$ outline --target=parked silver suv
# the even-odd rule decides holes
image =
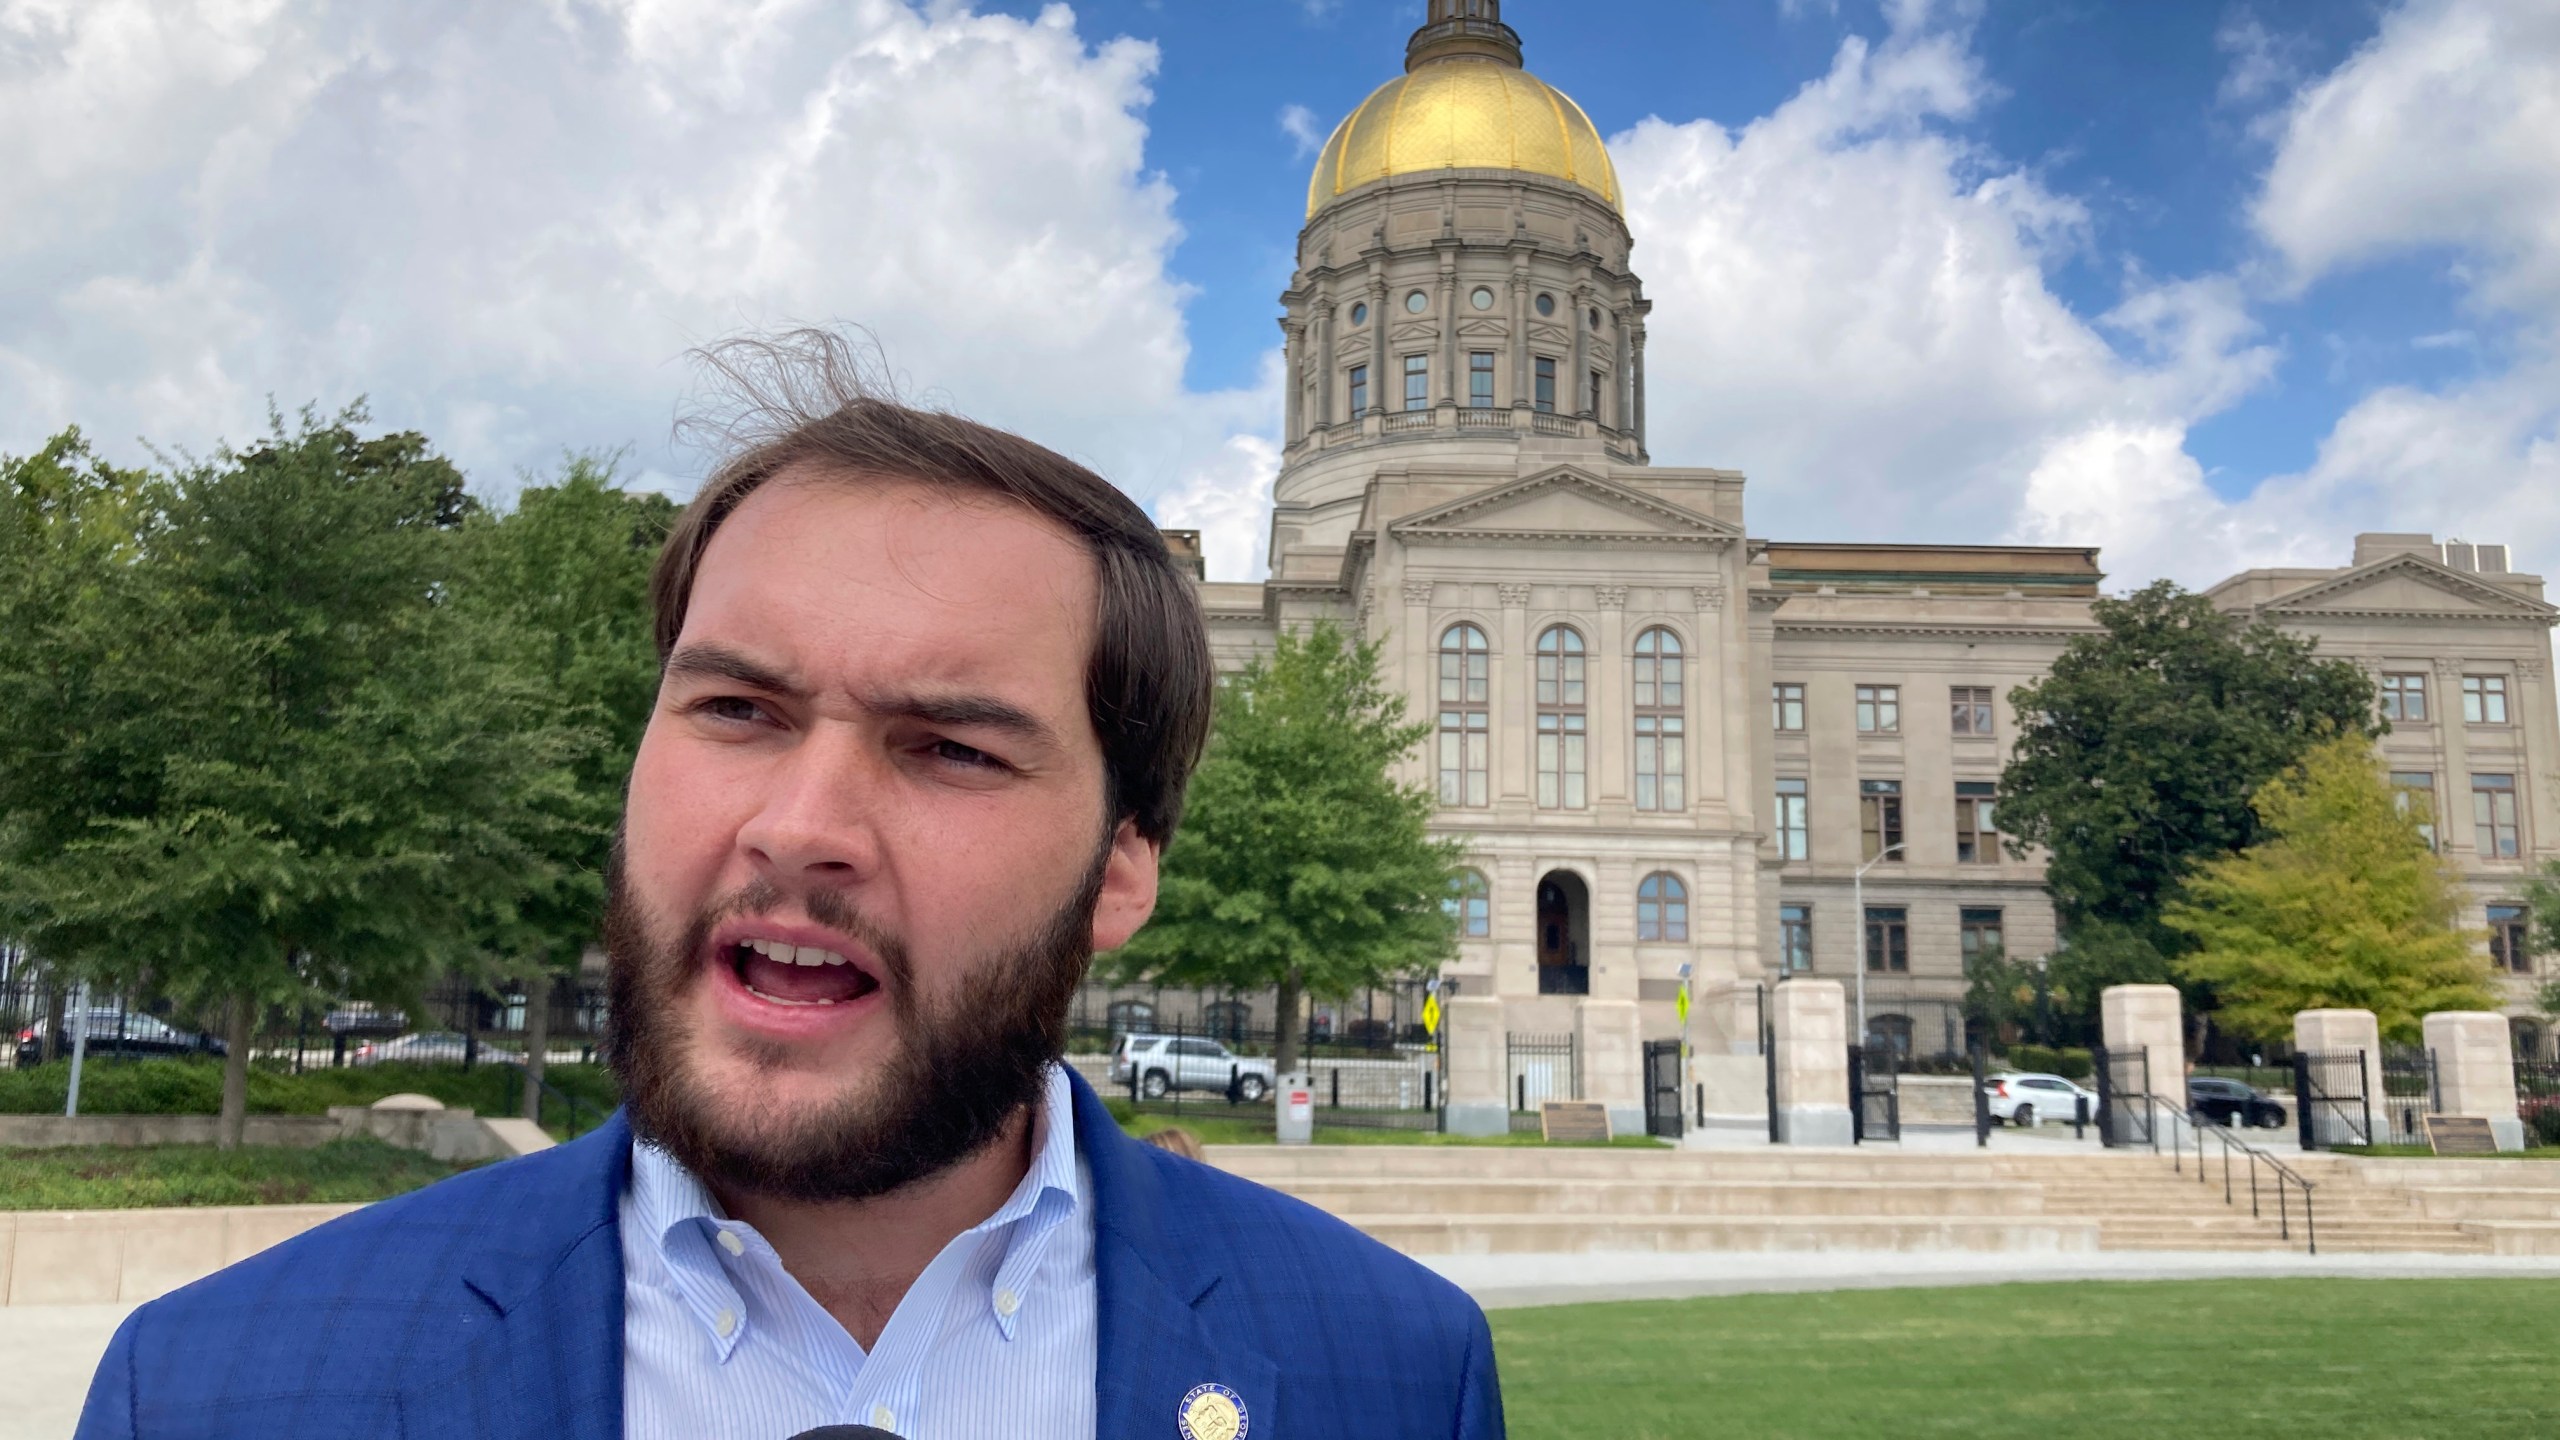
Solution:
[[[1115,1088],[1128,1088],[1135,1074],[1138,1093],[1145,1098],[1160,1098],[1175,1090],[1204,1090],[1225,1093],[1233,1076],[1241,1103],[1258,1103],[1269,1094],[1276,1080],[1271,1061],[1238,1056],[1217,1041],[1200,1038],[1134,1033],[1122,1036],[1113,1053],[1109,1074]]]

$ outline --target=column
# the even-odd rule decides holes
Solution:
[[[1316,347],[1318,354],[1317,398],[1315,424],[1322,428],[1334,424],[1333,381],[1336,370],[1334,331],[1334,303],[1329,296],[1319,295],[1313,319],[1316,330]]]
[[[1524,270],[1515,266],[1511,281],[1512,314],[1511,331],[1511,347],[1514,364],[1514,379],[1511,389],[1511,404],[1513,409],[1525,409],[1531,405],[1529,322],[1529,279]]]
[[[1559,408],[1569,413],[1588,417],[1593,415],[1588,383],[1590,333],[1588,326],[1588,315],[1591,308],[1591,297],[1587,287],[1577,286],[1572,293],[1570,322],[1574,340],[1572,352],[1572,371],[1567,380],[1572,387],[1573,404]]]
[[[1438,757],[1437,725],[1439,696],[1436,654],[1437,637],[1430,627],[1429,605],[1436,589],[1433,580],[1413,577],[1408,570],[1400,588],[1404,604],[1402,648],[1405,658],[1406,692],[1411,698],[1410,714],[1420,715],[1433,723],[1435,730],[1422,746],[1423,783],[1436,789]]]
[[[1631,336],[1634,395],[1634,426],[1637,450],[1640,456],[1648,455],[1649,451],[1646,441],[1646,403],[1644,357],[1645,330],[1639,323]]]
[[[2103,1041],[2112,1071],[2114,1099],[2121,1122],[2115,1132],[2119,1137],[2148,1135],[2153,1120],[2162,1127],[2156,1139],[2165,1146],[2178,1137],[2186,1104],[2186,1073],[2182,998],[2172,984],[2108,986],[2101,995]],[[2139,1053],[2147,1056],[2147,1066],[2136,1068],[2121,1058]],[[2137,1084],[2145,1085],[2152,1101],[2144,1101],[2127,1093]]]
[[[2423,1017],[2423,1041],[2435,1064],[2438,1106],[2443,1115],[2486,1117],[2499,1150],[2525,1149],[2524,1132],[2518,1109],[2509,1020],[2504,1015],[2490,1012],[2437,1012]]]
[[[2330,1076],[2330,1086],[2343,1091],[2356,1074],[2352,1057],[2362,1052],[2362,1097],[2338,1096],[2341,1103],[2312,1106],[2308,1095],[2297,1095],[2295,1102],[2305,1110],[2312,1139],[2320,1145],[2366,1144],[2386,1125],[2381,1068],[2381,1046],[2375,1014],[2364,1009],[2318,1009],[2299,1012],[2295,1018],[2295,1049],[2302,1055],[2327,1058],[2328,1063],[2313,1063],[2314,1080]]]
[[[1294,445],[1304,438],[1304,414],[1302,399],[1307,379],[1303,323],[1283,321],[1286,386],[1284,429],[1284,443]]]
[[[1738,1136],[1766,1136],[1768,1094],[1764,1060],[1760,1050],[1761,992],[1756,982],[1729,981],[1695,993],[1692,1034],[1693,1051],[1688,1072],[1694,1093],[1683,1097],[1684,1106],[1700,1106],[1696,1119],[1698,1128]]]
[[[1497,588],[1503,614],[1497,653],[1492,657],[1489,716],[1496,729],[1494,748],[1499,773],[1492,778],[1491,793],[1498,798],[1535,799],[1529,745],[1535,726],[1534,656],[1530,654],[1524,610],[1532,593],[1530,585],[1505,583]]]
[[[2458,659],[2438,659],[2430,683],[2434,692],[2429,697],[2429,712],[2439,738],[2445,766],[2446,813],[2441,822],[2444,853],[2477,854],[2469,757],[2461,707],[2462,662]],[[2519,775],[2516,780],[2521,791],[2529,777]]]
[[[1595,802],[1610,801],[1632,805],[1631,639],[1626,633],[1625,612],[1629,588],[1622,585],[1595,586],[1600,612],[1594,653],[1587,662],[1586,679],[1591,685],[1593,703],[1586,706],[1586,723],[1590,726],[1591,797]]]
[[[1442,369],[1437,400],[1440,407],[1453,407],[1458,404],[1464,383],[1464,376],[1459,363],[1457,328],[1460,301],[1452,262],[1444,258],[1439,279]]]
[[[1508,1133],[1510,1099],[1506,1096],[1504,1019],[1502,1004],[1494,995],[1443,995],[1441,1042],[1444,1048],[1448,1090],[1445,1123],[1450,1134],[1491,1135]]]
[[[1388,389],[1395,386],[1400,405],[1401,376],[1390,372],[1396,361],[1389,353],[1388,337],[1391,325],[1387,286],[1383,274],[1372,278],[1370,301],[1369,350],[1370,379],[1368,415],[1384,415],[1389,408]]]
[[[1847,1146],[1855,1141],[1847,1085],[1847,1022],[1844,992],[1838,980],[1798,978],[1775,985],[1771,998],[1780,1144]]]
[[[1613,313],[1616,332],[1614,392],[1615,403],[1615,428],[1630,434],[1633,430],[1633,380],[1632,351],[1629,339],[1631,332],[1631,314],[1622,306]]]

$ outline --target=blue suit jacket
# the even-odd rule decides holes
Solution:
[[[334,1221],[138,1309],[118,1331],[98,1371],[77,1433],[79,1438],[521,1437],[525,1440],[618,1440],[622,1432],[624,1279],[617,1213],[628,1172],[630,1132],[620,1115],[590,1135],[543,1153],[474,1171]],[[1244,1400],[1251,1440],[1407,1440],[1434,1435],[1492,1440],[1504,1431],[1490,1335],[1478,1307],[1452,1285],[1319,1211],[1270,1190],[1127,1139],[1083,1081],[1074,1084],[1077,1140],[1093,1177],[1099,1331],[1096,1410],[1100,1440],[1175,1438],[1177,1404],[1195,1384],[1220,1382]]]

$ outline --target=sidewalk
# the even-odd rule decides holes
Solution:
[[[0,1440],[64,1440],[72,1434],[91,1375],[118,1325],[136,1306],[123,1304],[67,1306],[0,1306],[0,1354],[8,1357],[7,1403],[0,1405]]]

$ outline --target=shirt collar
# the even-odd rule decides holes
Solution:
[[[1088,1186],[1076,1151],[1072,1086],[1063,1065],[1051,1065],[1032,1119],[1032,1160],[1025,1175],[1002,1206],[950,1242],[952,1247],[984,1243],[1011,1230],[1003,1257],[985,1297],[1007,1339],[1013,1336],[1016,1313],[1060,1222],[1083,1211]],[[667,1151],[633,1139],[630,1203],[632,1219],[678,1276],[697,1267],[691,1263],[722,1231],[737,1235],[744,1249],[725,1260],[761,1257],[778,1265],[768,1245],[748,1225],[730,1220],[703,1182]],[[733,1293],[725,1303],[692,1285],[681,1285],[724,1358],[744,1335]]]

